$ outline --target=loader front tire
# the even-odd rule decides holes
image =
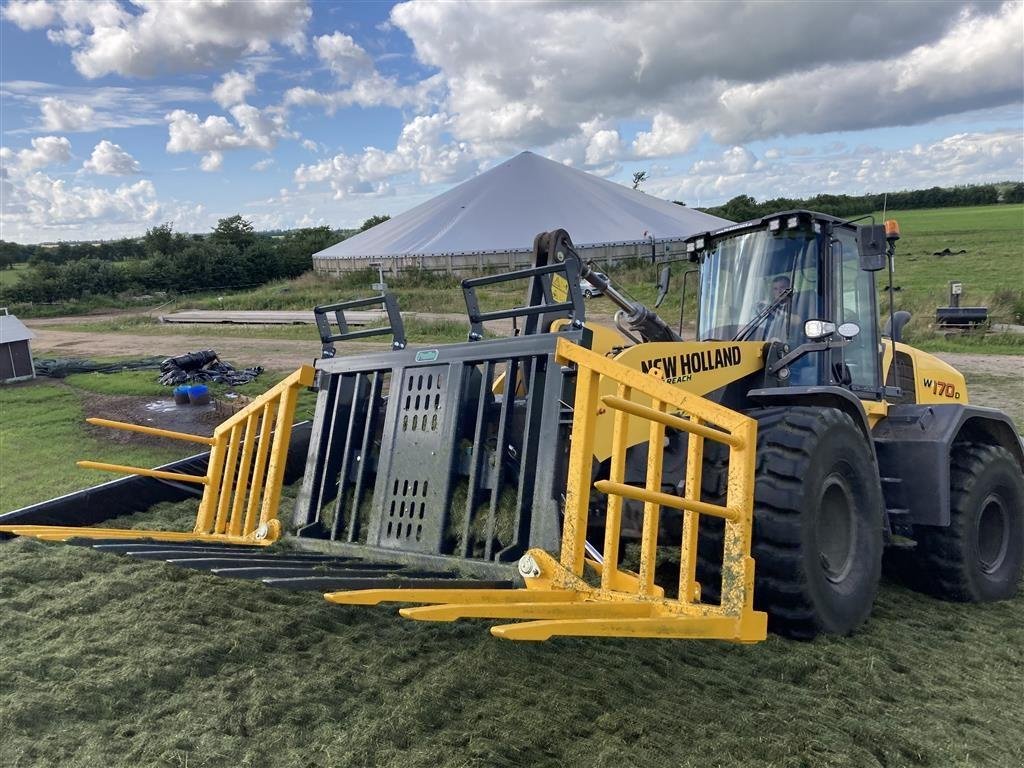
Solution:
[[[949,600],[968,602],[983,602],[1010,598],[1016,593],[1024,565],[1024,483],[1018,462],[1005,447],[975,443],[958,443],[951,452],[950,524],[946,527],[920,526],[914,530],[918,544],[915,553],[923,588],[936,596]]]
[[[811,639],[819,634],[846,635],[858,628],[870,614],[880,579],[883,547],[883,502],[877,467],[865,436],[846,413],[832,408],[790,406],[761,409],[748,414],[758,420],[757,454],[752,552],[755,559],[755,606],[768,613],[770,630],[797,639]]]

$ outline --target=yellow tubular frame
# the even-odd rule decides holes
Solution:
[[[518,563],[527,588],[512,590],[439,589],[435,590],[371,590],[327,593],[324,598],[338,604],[424,603],[429,605],[400,610],[406,618],[440,621],[469,617],[527,620],[521,623],[491,627],[492,635],[508,639],[544,640],[557,635],[724,639],[739,642],[758,642],[766,637],[767,614],[753,610],[754,562],[750,554],[757,422],[737,412],[662,382],[656,375],[643,373],[564,340],[557,342],[556,361],[577,366],[577,379],[560,557],[532,548]],[[608,496],[602,565],[585,557],[595,426],[599,409],[614,409],[612,447],[609,478],[592,486]],[[698,528],[700,515],[721,517],[725,526],[720,604],[700,603],[700,588],[695,579]],[[660,509],[663,505],[684,511],[678,597],[670,600],[654,582]],[[729,450],[726,505],[722,506],[699,500],[704,441],[722,442]],[[685,491],[682,497],[660,492],[666,426],[689,433]],[[638,575],[618,568],[623,497],[645,502]],[[625,484],[626,435],[631,417],[649,422],[648,468],[643,488]],[[615,396],[598,397],[601,376],[617,383]],[[592,586],[582,579],[585,563],[600,572],[600,586]],[[650,406],[632,401],[634,393],[650,397]]]
[[[207,474],[201,476],[90,461],[80,461],[77,466],[203,485],[204,489],[194,529],[190,532],[59,526],[16,525],[0,527],[0,532],[33,537],[41,540],[62,541],[74,538],[173,541],[196,541],[246,545],[269,545],[280,537],[280,524],[277,517],[288,447],[299,389],[313,385],[315,371],[311,366],[303,366],[218,426],[212,438],[96,418],[86,419],[90,424],[211,446]]]

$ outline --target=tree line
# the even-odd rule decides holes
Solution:
[[[969,206],[1024,202],[1024,183],[1005,183],[967,185],[854,196],[823,194],[804,199],[776,198],[759,202],[749,195],[740,195],[719,206],[698,208],[705,212],[738,222],[758,218],[785,210],[806,209],[843,218],[849,218],[885,209],[893,211],[913,209]]]
[[[130,238],[95,244],[59,244],[55,247],[28,246],[0,241],[0,265],[5,266],[27,261],[28,268],[18,281],[0,291],[0,303],[48,303],[80,299],[88,296],[162,292],[176,293],[252,286],[275,280],[295,277],[311,269],[313,254],[387,218],[378,216],[368,220],[359,230],[335,230],[325,226],[292,230],[276,235],[255,232],[252,224],[240,215],[222,218],[209,235],[193,235],[176,232],[171,222],[152,227],[142,238]]]

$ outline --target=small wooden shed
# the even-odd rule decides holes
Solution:
[[[16,316],[9,314],[6,308],[1,308],[0,313],[0,384],[35,378],[35,371],[31,353],[30,342],[34,335]]]

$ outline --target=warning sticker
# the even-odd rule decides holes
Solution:
[[[552,275],[551,282],[551,292],[553,300],[560,303],[568,300],[569,289],[567,280],[563,275]]]

